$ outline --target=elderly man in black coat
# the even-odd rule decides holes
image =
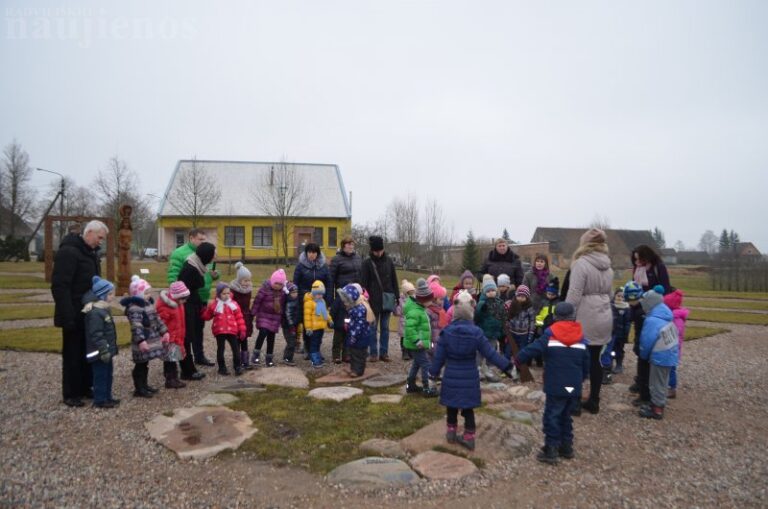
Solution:
[[[86,349],[84,315],[81,311],[83,295],[91,289],[93,276],[100,275],[99,246],[108,234],[108,227],[100,221],[91,221],[85,227],[82,234],[71,233],[63,238],[54,260],[51,289],[55,304],[54,326],[62,328],[62,390],[64,404],[73,407],[85,406],[81,398],[92,397],[92,376],[90,367],[86,360]]]

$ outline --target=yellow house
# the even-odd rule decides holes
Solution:
[[[338,166],[329,164],[192,160],[180,160],[177,164],[162,200],[158,217],[158,256],[169,256],[174,249],[187,241],[187,233],[194,226],[205,231],[209,241],[217,245],[217,258],[221,260],[259,260],[279,258],[283,256],[285,234],[289,258],[296,258],[307,242],[318,243],[329,260],[340,246],[341,239],[351,232],[351,208]]]

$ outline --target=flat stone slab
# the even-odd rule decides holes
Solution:
[[[246,380],[257,384],[266,385],[273,385],[292,388],[306,389],[309,388],[309,380],[301,369],[294,367],[278,367],[268,368],[264,367],[248,372],[243,376]]]
[[[399,394],[379,394],[370,396],[371,403],[382,403],[397,404],[402,401],[403,395]]]
[[[533,417],[531,413],[523,411],[515,410],[508,410],[501,413],[500,415],[502,418],[523,424],[529,425],[533,425]]]
[[[380,388],[387,387],[395,385],[404,384],[408,376],[404,374],[385,374],[387,375],[382,375],[371,378],[363,382],[362,385],[373,388]]]
[[[493,405],[511,401],[514,398],[509,393],[505,391],[493,390],[481,391],[481,399],[484,404],[489,405]]]
[[[411,462],[411,466],[420,474],[430,480],[455,480],[464,478],[477,473],[479,468],[470,460],[451,454],[434,451],[427,451],[417,455]]]
[[[509,404],[510,408],[519,411],[532,413],[537,411],[541,408],[537,404],[529,402],[520,401],[516,401]]]
[[[613,411],[622,412],[629,411],[633,410],[634,407],[630,405],[622,403],[614,403],[606,405],[606,408]]]
[[[266,388],[261,384],[247,382],[239,378],[237,381],[231,381],[227,380],[214,383],[207,387],[211,392],[265,392]]]
[[[243,412],[237,412],[225,407],[176,408],[172,416],[159,415],[144,425],[151,437],[175,452],[180,459],[204,459],[215,455],[225,449],[236,449],[257,431],[252,425],[251,419]]]
[[[362,381],[379,375],[380,371],[377,369],[367,367],[363,375],[359,377],[352,377],[348,375],[342,370],[336,370],[329,374],[315,379],[315,382],[321,384],[334,384],[354,382]]]
[[[197,406],[223,406],[234,402],[239,400],[239,398],[231,394],[223,393],[217,393],[215,394],[210,394],[197,401],[195,404]]]
[[[329,483],[342,485],[348,487],[375,489],[384,487],[401,486],[418,482],[420,478],[406,463],[398,459],[374,457],[368,457],[339,466],[329,473],[326,478]]]
[[[525,396],[529,391],[530,390],[526,387],[521,385],[517,385],[510,388],[509,388],[507,392],[513,396],[520,397],[521,397]]]
[[[308,396],[317,399],[323,400],[342,401],[363,394],[363,390],[359,388],[343,386],[339,386],[335,387],[327,387],[317,388],[309,391]]]
[[[413,455],[432,450],[436,447],[447,449],[462,455],[467,455],[489,461],[503,460],[525,456],[529,454],[532,448],[532,441],[523,434],[531,434],[532,430],[520,431],[526,427],[484,413],[476,413],[477,437],[475,451],[470,451],[457,444],[450,444],[445,441],[445,423],[444,419],[437,420],[411,435],[401,440],[401,446]]]
[[[399,443],[391,440],[379,439],[374,438],[366,441],[359,445],[359,449],[363,452],[368,454],[392,458],[404,459],[406,455]]]
[[[545,401],[546,397],[546,396],[544,392],[539,390],[534,390],[536,391],[532,391],[526,395],[527,400],[541,401]]]
[[[488,383],[483,385],[482,388],[486,390],[493,391],[505,391],[509,388],[508,387],[507,385],[501,382],[497,382],[493,383]]]

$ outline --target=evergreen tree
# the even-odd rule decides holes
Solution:
[[[479,257],[479,252],[472,231],[470,230],[467,235],[466,240],[464,244],[464,248],[462,260],[462,271],[467,270],[471,271],[473,274],[478,271],[480,262]]]
[[[503,239],[509,242],[511,239],[507,229],[505,228],[504,228],[502,236]]]
[[[724,228],[720,236],[719,243],[719,249],[721,253],[727,252],[731,246],[730,242],[730,238],[727,230]]]
[[[737,246],[738,243],[740,243],[740,237],[738,233],[733,230],[731,230],[729,234],[729,244],[730,248],[735,250]]]
[[[654,241],[659,249],[662,249],[666,247],[665,237],[662,231],[657,227],[655,227],[652,234]]]

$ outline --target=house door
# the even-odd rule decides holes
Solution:
[[[297,232],[296,237],[296,256],[298,257],[301,252],[303,252],[304,246],[312,242],[312,233],[301,232]]]

